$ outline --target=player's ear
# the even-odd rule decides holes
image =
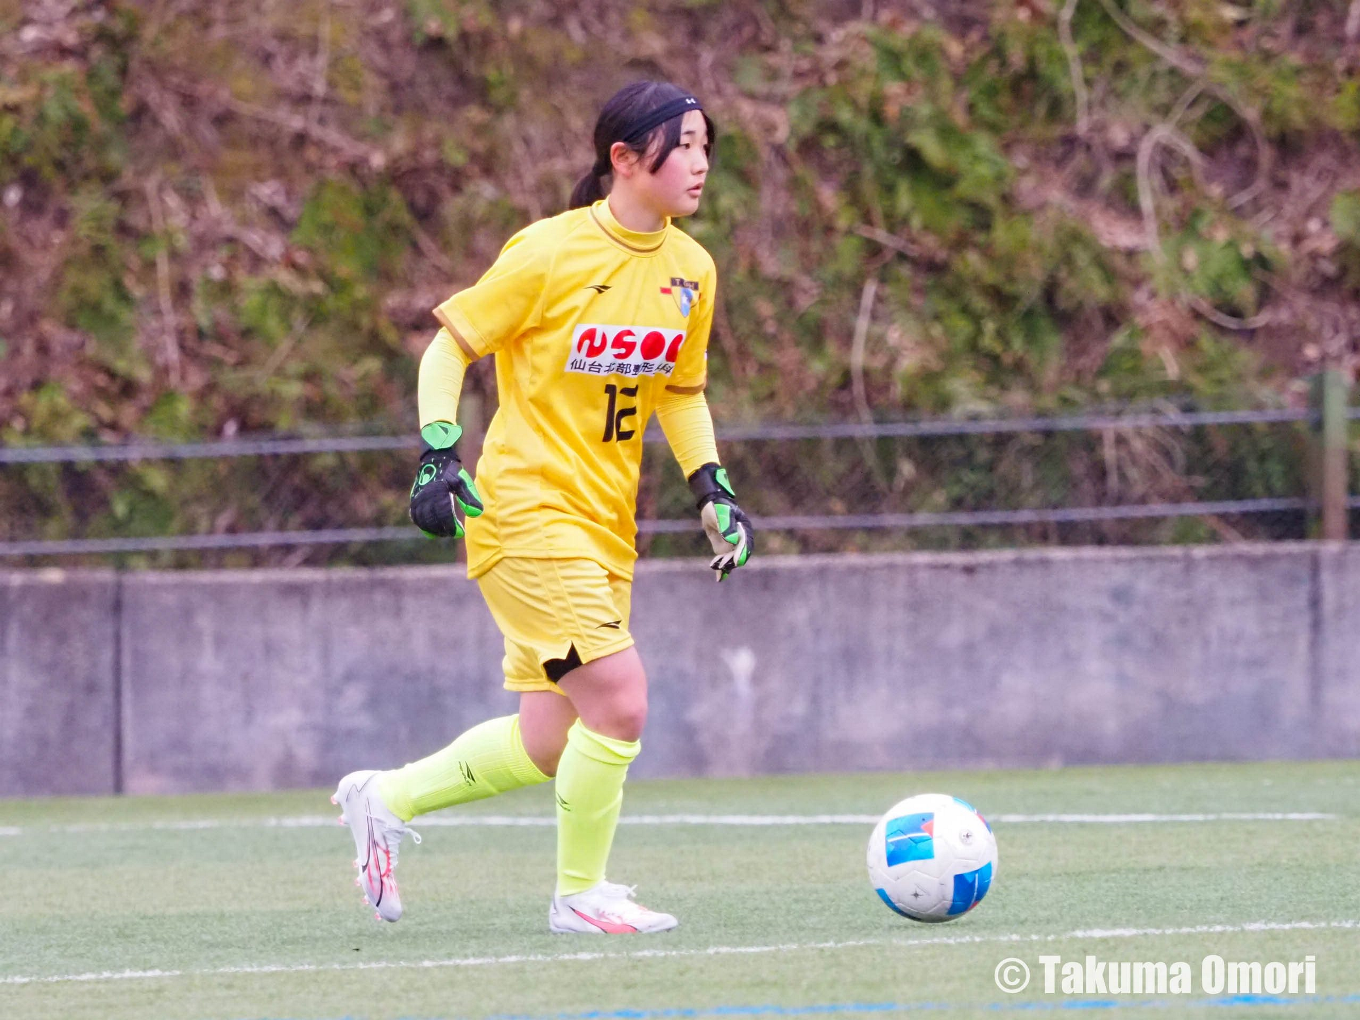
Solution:
[[[631,176],[638,163],[638,155],[622,141],[616,141],[611,145],[610,154],[615,176]]]

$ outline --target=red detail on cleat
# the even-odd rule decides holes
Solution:
[[[593,918],[572,906],[573,913],[605,932],[615,934],[638,933],[638,928],[619,922]]]
[[[338,804],[337,798],[334,796],[330,796],[330,803],[334,805]]]
[[[375,920],[380,922],[384,920],[380,913],[375,912],[374,917]]]

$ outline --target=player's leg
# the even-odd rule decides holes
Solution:
[[[400,895],[393,875],[402,838],[411,830],[404,824],[419,815],[546,781],[550,776],[539,769],[526,749],[519,714],[484,721],[461,734],[445,748],[396,770],[385,772],[369,770],[351,773],[342,779],[331,802],[338,803],[355,839],[360,886],[380,917],[393,922],[403,914]],[[538,649],[519,643],[507,632],[503,664],[506,688],[567,702],[544,676]],[[499,625],[506,616],[503,585],[482,584],[482,591]],[[559,719],[552,724],[563,731],[561,741],[565,744],[565,724]],[[530,740],[543,742],[536,729]],[[537,716],[530,723],[538,727]]]
[[[566,745],[570,728],[577,719],[577,713],[571,701],[560,690],[548,691],[526,691],[521,693],[519,714],[521,735],[526,752],[540,771],[549,776],[554,776]]]
[[[631,887],[605,881],[605,870],[619,816],[628,767],[637,756],[647,711],[646,676],[636,649],[632,647],[586,663],[566,674],[559,683],[577,708],[580,718],[573,724],[557,771],[558,879],[549,918],[551,931],[562,933],[614,934],[660,932],[677,926],[675,917],[649,909],[633,901]]]
[[[571,700],[580,718],[571,726],[557,771],[558,833],[558,881],[550,916],[550,929],[556,932],[609,933],[654,932],[676,927],[677,919],[633,903],[631,888],[605,881],[605,871],[621,807],[623,786],[629,766],[638,753],[647,714],[647,676],[628,630],[632,587],[626,579],[609,577],[610,599],[619,638],[612,651],[596,655],[600,648],[589,646],[577,657],[586,661],[548,664],[561,674],[558,684]]]
[[[397,817],[407,822],[417,815],[486,798],[515,789],[547,781],[551,777],[539,770],[526,749],[520,727],[520,716],[516,714],[492,719],[473,726],[440,751],[380,776],[378,791]]]
[[[401,840],[411,830],[405,825],[416,815],[485,798],[514,789],[546,781],[550,777],[539,770],[526,751],[520,731],[518,714],[485,721],[467,730],[444,749],[392,772],[360,771],[342,778],[333,800],[342,807],[341,819],[349,825],[356,841],[359,884],[382,920],[397,921],[403,910],[394,874]]]
[[[400,894],[394,876],[401,839],[410,831],[417,843],[420,839],[405,824],[415,816],[546,781],[550,777],[539,770],[526,751],[520,730],[518,714],[489,720],[468,729],[442,750],[396,770],[386,772],[368,771],[352,773],[341,780],[333,801],[342,807],[342,820],[349,824],[356,843],[359,884],[382,920],[397,921],[402,913]]]
[[[381,776],[378,786],[381,796],[393,813],[403,821],[440,809],[479,800],[512,790],[544,782],[550,777],[536,766],[525,745],[520,714],[491,719],[473,726],[440,751]],[[506,635],[503,668],[507,689],[542,687],[536,651]]]
[[[631,647],[575,668],[558,682],[575,707],[579,718],[569,731],[556,782],[558,810],[558,895],[570,895],[587,890],[603,880],[622,801],[622,793],[628,767],[640,751],[640,740],[647,712],[646,675],[636,649]]]

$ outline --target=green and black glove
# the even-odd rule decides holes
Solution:
[[[467,517],[479,517],[485,508],[473,480],[463,468],[455,445],[463,432],[459,425],[437,420],[423,427],[420,434],[423,441],[419,470],[411,491],[409,513],[412,521],[428,537],[462,537],[465,531],[455,511],[455,505]]]
[[[688,483],[697,500],[703,526],[716,555],[710,563],[711,568],[718,572],[717,580],[721,582],[734,569],[747,563],[754,550],[754,534],[750,519],[737,504],[726,470],[716,463],[707,463],[689,477]]]

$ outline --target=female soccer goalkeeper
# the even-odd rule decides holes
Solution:
[[[468,567],[505,639],[505,688],[520,693],[519,713],[473,726],[445,749],[393,772],[359,771],[342,778],[334,799],[355,836],[361,885],[381,918],[395,922],[403,911],[393,873],[407,822],[417,815],[556,778],[558,840],[556,889],[548,917],[552,932],[627,933],[670,930],[678,920],[634,902],[631,888],[604,880],[628,766],[638,754],[647,711],[647,677],[628,628],[636,530],[635,506],[644,428],[654,411],[689,482],[714,551],[719,580],[749,560],[753,531],[720,466],[705,396],[706,353],[715,302],[716,274],[712,257],[671,221],[696,212],[707,174],[715,129],[696,97],[669,83],[642,82],[623,88],[603,107],[594,131],[595,165],[574,189],[569,212],[531,224],[511,238],[484,277],[434,310],[441,327],[421,361],[418,398],[423,453],[411,496],[410,517],[429,536],[463,536],[454,505],[467,517]],[[466,365],[494,352],[500,405],[487,433],[475,485],[458,460],[456,409]]]

